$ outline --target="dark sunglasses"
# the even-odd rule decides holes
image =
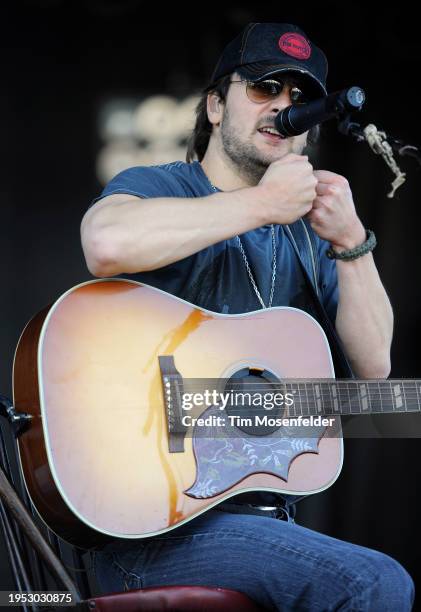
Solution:
[[[303,92],[301,88],[289,80],[284,81],[268,79],[259,82],[255,82],[243,80],[234,80],[230,83],[246,83],[246,92],[249,99],[254,103],[261,104],[277,98],[282,92],[285,86],[290,86],[290,96],[293,104],[303,104],[309,102],[309,97]]]

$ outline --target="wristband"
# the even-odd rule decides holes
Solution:
[[[354,260],[370,252],[374,249],[377,244],[377,241],[374,232],[370,230],[366,230],[366,241],[360,245],[352,249],[347,250],[340,252],[335,252],[331,246],[329,248],[326,252],[327,257],[331,259],[335,259],[345,261],[349,261]]]

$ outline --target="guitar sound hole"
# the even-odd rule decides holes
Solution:
[[[280,425],[274,424],[274,420],[282,417],[285,411],[281,397],[285,394],[281,381],[271,371],[255,368],[243,368],[231,376],[225,387],[225,392],[230,394],[231,401],[226,406],[226,413],[232,418],[231,423],[240,430],[250,435],[259,436],[264,436],[272,433],[279,429]]]

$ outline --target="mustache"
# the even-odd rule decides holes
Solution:
[[[257,129],[261,129],[263,127],[268,127],[276,129],[275,124],[275,119],[273,116],[269,116],[262,119],[257,127]]]

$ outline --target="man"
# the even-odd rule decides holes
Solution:
[[[286,106],[326,95],[327,60],[300,28],[287,24],[250,24],[224,51],[197,111],[197,124],[190,144],[187,164],[181,162],[153,168],[132,168],[120,174],[106,187],[100,200],[89,209],[82,222],[82,241],[88,268],[97,277],[127,274],[210,310],[234,314],[273,306],[295,306],[318,316],[317,299],[309,286],[311,282],[335,328],[353,371],[358,377],[383,378],[389,375],[393,314],[371,254],[375,242],[356,214],[351,191],[345,178],[325,170],[316,171],[302,153],[308,134],[283,139],[274,128],[274,117]],[[170,533],[133,544],[115,544],[96,556],[98,578],[106,590],[120,590],[125,587],[179,584],[213,585],[243,591],[270,610],[410,610],[413,596],[412,580],[396,561],[380,553],[325,536],[296,525],[291,519],[280,521],[253,501],[260,497],[243,496],[236,508],[226,503],[224,510],[213,510]],[[311,253],[313,268],[306,267],[294,245]],[[285,500],[283,517],[289,519],[289,501]],[[308,235],[308,246],[296,237]]]

